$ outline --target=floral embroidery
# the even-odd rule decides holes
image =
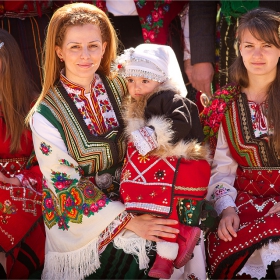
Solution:
[[[205,138],[204,141],[209,141],[210,147],[213,155],[216,147],[218,131],[223,117],[226,111],[234,100],[235,100],[238,94],[240,94],[240,86],[230,84],[218,90],[210,101],[208,105],[201,114],[201,122],[203,126],[203,130]]]
[[[96,96],[105,95],[106,93],[106,91],[102,84],[97,84],[95,87],[95,92]]]
[[[172,1],[168,0],[170,1],[155,1],[154,9],[151,12],[146,18],[140,17],[139,18],[142,28],[143,36],[145,43],[150,43],[155,41],[160,31],[160,28],[163,28],[163,20],[165,13],[169,11],[170,9],[170,5],[168,4]],[[140,8],[144,7],[146,1],[137,1],[136,5]]]
[[[100,77],[96,74],[94,79],[91,85],[91,92],[90,96],[86,96],[82,94],[83,88],[73,88],[73,85],[62,75],[61,81],[68,94],[72,100],[79,111],[91,134],[97,136],[104,133],[110,129],[118,127],[118,122],[112,105],[107,94],[106,90]],[[93,109],[90,104],[90,99],[92,102],[92,104],[97,104]]]
[[[215,186],[215,189],[212,195],[211,196],[212,199],[216,201],[216,200],[230,192],[230,189],[225,188],[222,184],[220,185]]]
[[[71,163],[64,159],[63,159],[59,160],[59,161],[61,165],[65,165],[75,169],[76,172],[81,176],[85,175],[84,174],[84,172],[80,166],[73,166],[75,165]]]
[[[125,170],[123,174],[122,175],[122,179],[121,180],[123,181],[127,181],[131,176],[131,172],[129,170]]]
[[[142,162],[145,163],[150,160],[150,156],[149,158],[148,154],[144,156],[140,154],[139,154],[137,159],[138,159],[141,164]]]
[[[43,207],[42,207],[45,224],[50,228],[57,223],[59,229],[68,230],[69,226],[69,222],[76,223],[82,223],[83,216],[89,217],[93,215],[108,204],[110,200],[106,196],[103,192],[98,189],[94,184],[87,179],[83,178],[76,184],[77,180],[69,180],[65,173],[53,172],[52,181],[59,180],[57,185],[60,188],[56,189],[57,195],[57,199],[50,189],[44,188],[43,195]]]
[[[258,104],[252,101],[248,101],[248,103],[250,110],[252,122],[253,129],[254,131],[254,135],[257,137],[259,137],[265,134],[267,134],[268,128],[267,124],[267,120],[264,114],[263,113],[263,108],[266,109],[267,109],[267,102],[263,102],[262,104]]]
[[[10,200],[5,200],[4,203],[1,203],[0,201],[0,220],[2,224],[7,224],[11,214],[16,214],[17,210],[16,206],[12,204]]]
[[[53,181],[57,194],[60,190],[61,191],[68,188],[73,184],[75,184],[79,181],[76,179],[70,179],[68,175],[65,173],[58,172],[52,171],[51,176],[51,180]]]
[[[189,225],[193,223],[193,218],[194,212],[196,209],[197,201],[195,200],[187,199],[183,208],[184,210],[184,223]]]
[[[51,146],[46,144],[47,143],[43,142],[40,144],[40,148],[39,148],[43,154],[48,156],[52,151],[51,148]]]
[[[166,174],[165,170],[157,170],[159,171],[155,172],[154,177],[154,179],[159,181],[162,180],[163,180],[166,175]]]

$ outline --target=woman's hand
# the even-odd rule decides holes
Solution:
[[[11,184],[15,185],[20,186],[21,184],[18,178],[15,177],[13,178],[6,177],[1,171],[0,174],[0,182],[6,183],[7,184]]]
[[[179,230],[175,228],[170,227],[170,225],[176,225],[178,222],[175,220],[160,218],[148,214],[144,214],[142,215],[136,216],[130,220],[128,224],[126,225],[126,229],[128,229],[134,232],[139,236],[145,239],[158,242],[163,240],[159,237],[175,238],[177,236],[174,234],[179,233]]]
[[[237,237],[237,232],[239,227],[240,221],[239,217],[233,207],[229,207],[223,210],[221,219],[219,223],[218,230],[218,234],[219,238],[227,242],[228,241],[232,241],[232,237]]]
[[[269,211],[264,215],[267,216],[274,214],[278,212],[280,212],[280,202],[277,203],[269,209]]]

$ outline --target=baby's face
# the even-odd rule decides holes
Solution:
[[[141,77],[127,77],[127,82],[129,94],[134,98],[137,99],[142,96],[149,94],[152,92],[154,92],[159,85],[160,84],[159,82],[148,79]]]

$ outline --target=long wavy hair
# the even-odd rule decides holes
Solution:
[[[250,11],[241,17],[239,21],[239,25],[237,29],[236,37],[236,41],[238,52],[237,58],[229,69],[229,76],[231,81],[237,83],[246,89],[249,85],[249,81],[248,74],[242,59],[239,49],[239,45],[245,30],[249,30],[256,39],[264,41],[280,49],[280,14],[274,11],[266,8],[257,8]],[[267,99],[268,109],[264,111],[268,121],[268,126],[273,128],[273,133],[271,137],[278,155],[280,156],[280,112],[279,108],[280,100],[280,63],[278,59],[276,76],[273,82],[269,86],[267,94]]]
[[[6,140],[10,138],[11,142],[10,147],[10,152],[15,153],[21,149],[21,138],[26,128],[24,122],[25,118],[31,107],[32,102],[34,102],[36,97],[35,88],[35,84],[33,83],[28,75],[28,71],[20,50],[18,45],[14,38],[6,31],[0,28],[0,42],[1,46],[0,51],[0,101],[2,114],[6,127],[6,133],[5,138]]]
[[[87,24],[91,24],[98,25],[101,31],[102,43],[107,42],[106,49],[100,64],[98,71],[107,76],[112,78],[111,68],[111,64],[116,58],[118,47],[118,39],[115,30],[106,14],[100,9],[93,5],[85,3],[72,3],[64,6],[56,10],[49,23],[47,31],[43,54],[43,82],[42,91],[36,103],[29,113],[26,119],[27,123],[29,121],[38,104],[42,101],[50,89],[54,90],[55,81],[59,79],[61,69],[64,67],[64,63],[60,61],[56,53],[55,48],[57,46],[62,47],[67,29],[73,26],[81,26]]]

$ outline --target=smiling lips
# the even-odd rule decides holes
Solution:
[[[90,63],[86,64],[78,64],[79,67],[86,68],[90,68],[95,66],[95,64],[93,63]]]

